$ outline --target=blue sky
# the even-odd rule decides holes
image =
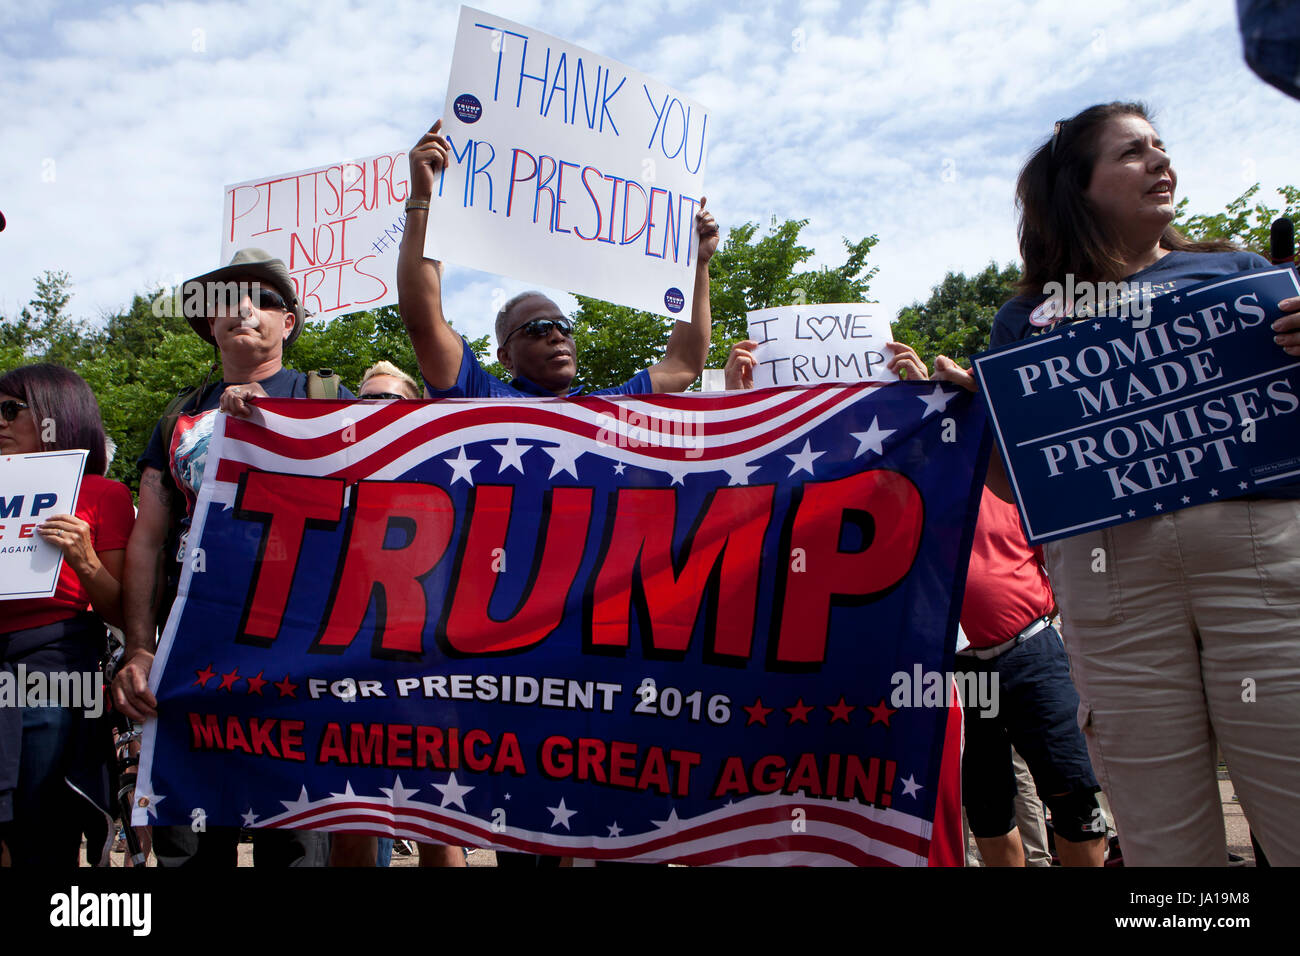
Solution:
[[[884,315],[925,296],[945,273],[1016,260],[1013,181],[1026,155],[1050,134],[1053,122],[1096,102],[1137,98],[1150,103],[1193,211],[1213,212],[1258,180],[1266,203],[1277,206],[1276,186],[1300,182],[1293,156],[1300,105],[1253,77],[1242,61],[1233,0],[935,0],[931,2],[610,2],[606,0],[483,0],[475,5],[613,57],[685,92],[711,109],[708,204],[723,225],[804,217],[815,266],[842,261],[842,238],[878,234],[872,293]],[[458,12],[456,3],[249,2],[101,4],[26,0],[0,8],[0,207],[9,223],[0,237],[0,314],[14,315],[33,293],[33,278],[45,269],[66,270],[74,281],[73,313],[93,318],[128,305],[132,293],[208,270],[218,264],[222,188],[229,183],[409,146],[441,111]],[[510,279],[451,265],[446,274],[446,310],[461,330],[478,335],[490,330],[493,297],[525,287]]]

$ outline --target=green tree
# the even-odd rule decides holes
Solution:
[[[1188,237],[1194,240],[1226,239],[1267,257],[1269,249],[1270,228],[1273,221],[1281,216],[1300,220],[1300,186],[1280,186],[1277,191],[1283,198],[1282,209],[1273,209],[1253,199],[1261,187],[1256,183],[1228,204],[1223,213],[1186,215],[1189,200],[1185,198],[1178,202],[1174,224]]]
[[[992,262],[983,270],[972,277],[950,271],[934,289],[925,303],[916,302],[900,311],[894,323],[894,333],[897,340],[913,347],[931,370],[937,355],[943,354],[965,366],[969,365],[970,356],[987,348],[994,316],[1000,307],[1016,294],[1015,286],[1021,275],[1020,269],[1011,263],[1002,268]]]
[[[873,235],[854,242],[844,239],[847,255],[842,265],[814,270],[799,270],[814,252],[797,241],[808,220],[788,220],[779,224],[773,219],[771,232],[756,239],[759,227],[754,222],[733,226],[710,262],[711,297],[713,325],[708,365],[721,369],[732,344],[747,337],[747,311],[799,303],[867,301],[870,281],[877,268],[867,268],[866,258],[878,239]],[[573,314],[580,382],[589,389],[599,389],[619,384],[661,358],[675,320],[578,295],[579,307]]]
[[[0,354],[40,355],[42,360],[72,366],[86,355],[88,338],[84,324],[71,318],[66,311],[72,296],[70,279],[67,272],[46,271],[35,279],[36,293],[17,318],[0,320]]]

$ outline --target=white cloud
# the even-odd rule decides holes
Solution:
[[[1258,178],[1275,205],[1274,187],[1297,181],[1289,149],[1299,105],[1258,81],[1243,65],[1232,5],[1222,0],[1048,2],[977,0],[865,4],[827,0],[612,5],[594,0],[480,2],[495,12],[597,50],[676,86],[710,107],[709,205],[723,224],[807,217],[804,243],[815,248],[814,266],[841,262],[842,238],[881,237],[868,262],[881,268],[871,287],[886,315],[920,298],[950,270],[971,271],[1017,258],[1012,190],[1019,166],[1057,120],[1095,102],[1135,98],[1149,100],[1195,210],[1214,212]],[[125,306],[134,292],[217,264],[222,186],[259,176],[408,146],[441,110],[458,13],[453,3],[358,4],[337,0],[268,4],[229,0],[220,3],[64,4],[26,2],[0,13],[0,97],[5,103],[0,204],[10,224],[0,236],[0,314],[14,314],[32,294],[34,276],[45,269],[66,269],[76,282],[73,309],[89,317]],[[450,266],[446,282],[447,313],[467,335],[490,334],[495,290],[511,295],[524,284]]]

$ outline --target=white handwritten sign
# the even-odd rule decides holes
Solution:
[[[62,552],[35,533],[36,526],[55,514],[74,514],[87,452],[83,450],[67,450],[0,457],[0,600],[51,597],[55,592],[62,562]]]
[[[605,57],[496,16],[462,6],[443,120],[452,155],[437,187],[424,254],[668,316],[688,318],[691,308],[697,242],[694,221],[702,193],[709,119],[705,108],[661,83]]]
[[[262,248],[286,263],[297,292],[308,312],[324,318],[396,303],[396,252],[405,222],[405,202],[409,195],[409,175],[406,150],[401,150],[230,185],[225,188],[221,261],[228,262],[236,250],[248,247]]]
[[[843,303],[779,307],[748,312],[749,337],[757,343],[754,382],[756,387],[827,382],[898,381],[898,375],[884,367],[894,353],[885,344],[893,339],[890,324],[885,318],[872,317],[867,305]]]

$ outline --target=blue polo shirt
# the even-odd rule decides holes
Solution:
[[[424,383],[429,398],[485,398],[556,397],[553,393],[522,377],[515,377],[508,385],[483,369],[466,340],[462,337],[462,357],[455,385],[447,389],[434,389],[425,378]],[[648,370],[642,370],[621,385],[591,393],[595,395],[628,395],[653,393],[653,389]],[[582,388],[573,388],[567,394],[571,396],[583,394]]]

